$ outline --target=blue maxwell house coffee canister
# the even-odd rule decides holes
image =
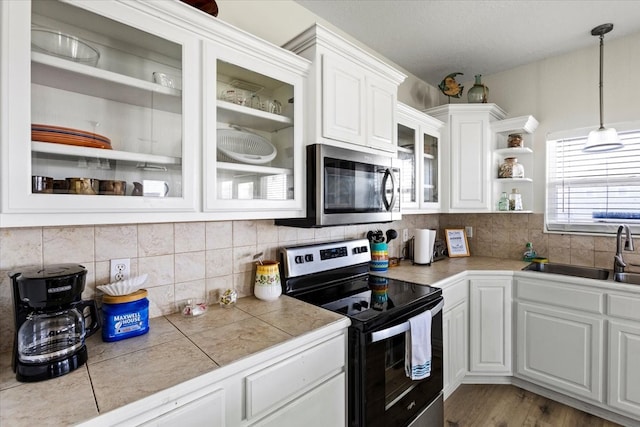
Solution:
[[[149,302],[147,298],[148,290],[142,289],[128,295],[116,296],[104,295],[102,308],[103,318],[102,337],[104,342],[111,342],[145,334],[149,329],[148,321],[149,319]]]

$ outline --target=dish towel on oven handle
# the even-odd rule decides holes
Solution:
[[[420,314],[409,319],[410,329],[406,332],[405,342],[406,340],[405,351],[405,371],[407,376],[412,380],[420,380],[429,377],[431,372],[431,360],[432,356],[431,335],[431,331],[432,315],[430,309]]]

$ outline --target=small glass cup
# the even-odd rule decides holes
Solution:
[[[221,291],[219,300],[220,306],[224,308],[228,308],[232,307],[236,303],[238,295],[236,291],[233,289],[227,289],[223,291]]]

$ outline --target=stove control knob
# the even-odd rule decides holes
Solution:
[[[366,246],[362,246],[361,248],[360,246],[360,251],[361,253],[365,253],[368,252],[368,247]]]
[[[300,255],[296,255],[298,256],[295,256],[294,260],[296,264],[300,264],[304,263],[304,260],[302,256]]]
[[[362,302],[360,303],[362,307],[366,308],[364,309],[368,308],[369,305],[368,302],[363,300],[364,301],[360,301]]]
[[[307,254],[304,256],[304,260],[307,262],[313,262],[314,258],[312,254]]]
[[[362,310],[362,305],[359,303],[354,303],[352,307],[353,307],[354,310],[358,310],[358,311]]]

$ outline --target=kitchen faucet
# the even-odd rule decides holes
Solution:
[[[623,229],[625,232],[625,241],[624,250],[629,251],[633,251],[634,249],[632,237],[630,229],[628,225],[624,224],[618,227],[616,239],[616,253],[614,257],[614,273],[622,273],[627,265],[623,260],[622,251],[622,235]]]

